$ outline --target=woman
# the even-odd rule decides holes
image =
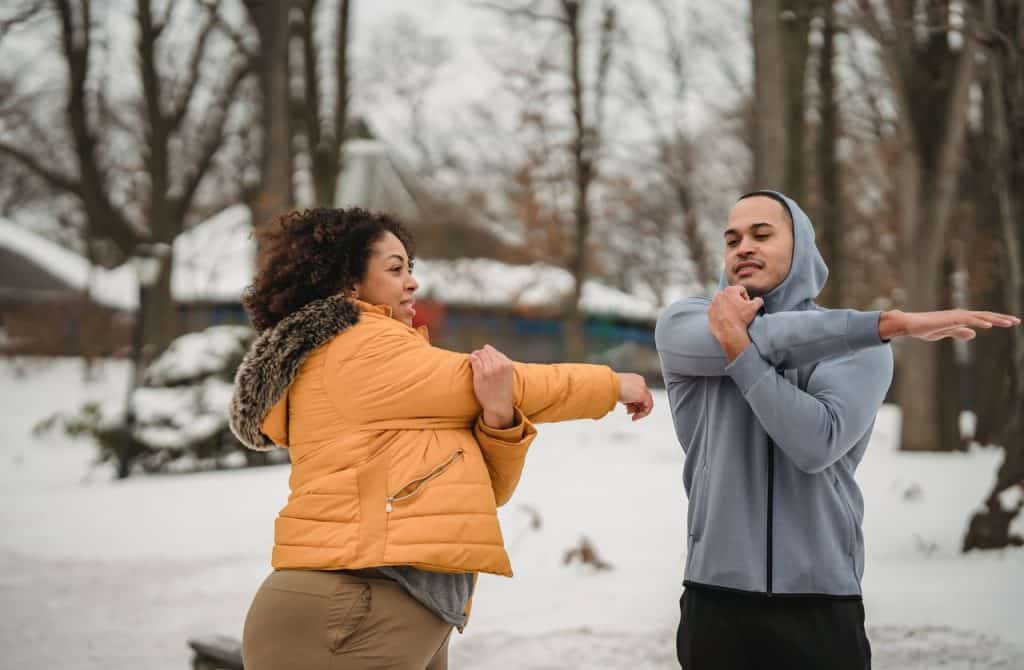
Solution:
[[[259,335],[237,373],[231,412],[232,431],[251,449],[290,448],[290,498],[276,520],[273,571],[257,593],[245,623],[242,652],[247,670],[322,668],[446,668],[450,629],[465,626],[476,572],[512,576],[495,509],[513,495],[537,422],[603,417],[620,400],[636,420],[650,413],[653,400],[641,376],[615,373],[602,365],[515,365],[490,346],[466,356],[430,346],[424,330],[414,330],[413,243],[406,229],[391,217],[359,210],[314,209],[282,216],[262,238],[258,272],[243,301]]]

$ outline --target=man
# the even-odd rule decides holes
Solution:
[[[888,341],[903,335],[934,341],[944,337],[973,338],[976,328],[1018,325],[1018,319],[1004,315],[960,310],[920,313],[824,310],[813,303],[827,279],[827,269],[815,245],[812,222],[794,201],[774,191],[758,191],[742,197],[730,214],[725,234],[725,269],[715,299],[693,298],[674,303],[659,318],[655,336],[678,438],[686,454],[683,479],[688,498],[688,552],[676,652],[686,670],[709,668],[870,668],[870,647],[865,634],[860,582],[864,563],[862,530],[863,501],[853,474],[868,444],[874,421],[892,378],[893,360]]]

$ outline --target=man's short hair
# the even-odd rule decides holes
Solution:
[[[789,206],[785,199],[775,192],[767,190],[755,190],[742,195],[737,202],[754,197],[767,197],[772,199],[782,205],[783,210],[791,225],[792,226],[794,222],[794,218]]]

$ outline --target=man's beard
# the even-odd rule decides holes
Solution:
[[[735,281],[734,285],[742,286],[746,290],[749,297],[751,299],[758,297],[762,297],[771,291],[770,289],[766,290],[760,286],[752,286],[748,284],[743,280]]]

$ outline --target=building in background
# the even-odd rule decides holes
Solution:
[[[117,355],[127,345],[138,293],[135,275],[126,265],[110,270],[95,267],[78,254],[10,222],[0,220],[0,317],[8,353]],[[466,352],[489,342],[517,360],[536,362],[564,360],[561,303],[571,295],[572,277],[567,270],[543,264],[516,265],[489,258],[436,258],[417,258],[417,276],[421,283],[417,308],[417,325],[427,325],[435,345]],[[238,203],[189,229],[174,241],[172,288],[183,333],[197,331],[215,325],[248,323],[239,298],[253,276],[256,252],[249,207]],[[582,298],[586,321],[587,359],[645,373],[653,381],[660,379],[652,332],[658,305],[591,280],[585,284]],[[380,141],[360,139],[347,142],[338,207],[355,206],[394,213],[418,235],[422,227],[435,226],[434,236],[449,232],[453,246],[460,232],[424,212],[427,197]]]
[[[79,254],[5,219],[0,219],[0,352],[22,354],[104,356],[112,355],[128,345],[136,300],[134,279],[128,267],[110,271],[95,266]]]

